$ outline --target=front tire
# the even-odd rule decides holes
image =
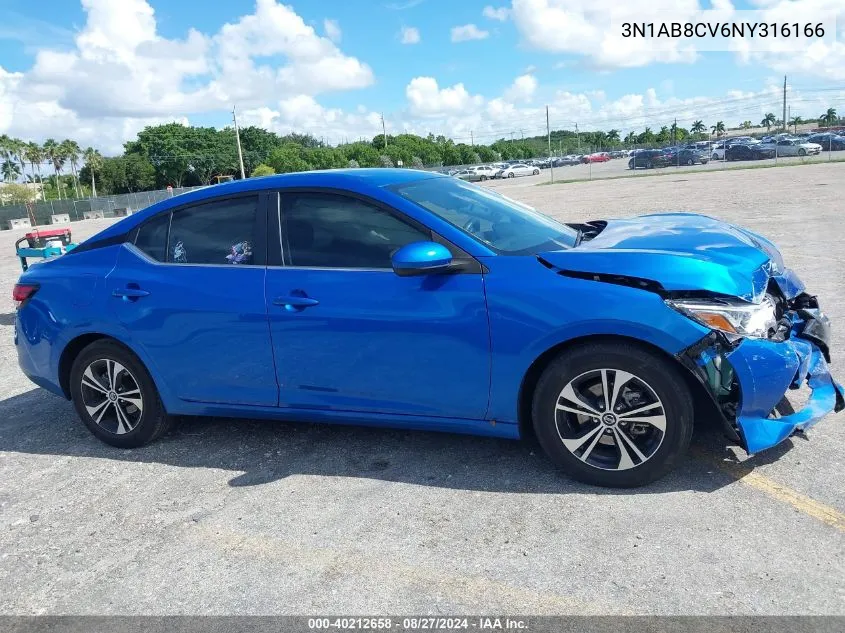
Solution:
[[[693,403],[688,387],[676,366],[656,353],[632,343],[587,343],[566,351],[550,364],[541,376],[534,393],[532,411],[534,430],[540,444],[556,466],[575,479],[593,485],[623,488],[641,486],[655,481],[673,469],[686,451],[691,440],[693,424]]]
[[[540,171],[537,169],[536,169],[533,171],[533,175],[539,175]]]
[[[83,422],[96,437],[106,443],[119,448],[134,448],[142,446],[157,439],[169,429],[172,419],[167,415],[151,376],[139,359],[124,347],[113,341],[103,340],[92,343],[76,357],[71,370],[70,379],[71,396],[77,412]]]
[[[807,152],[803,149],[799,149],[798,154],[801,158],[802,157],[806,156]]]
[[[506,176],[509,178],[514,178],[515,176],[515,174],[514,173],[510,173]]]

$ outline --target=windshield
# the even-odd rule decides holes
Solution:
[[[406,199],[417,204],[479,240],[499,254],[512,255],[529,255],[548,250],[573,247],[576,243],[577,231],[553,220],[531,208],[486,188],[449,178],[433,178],[397,185],[391,189]]]

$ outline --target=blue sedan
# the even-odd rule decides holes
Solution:
[[[114,224],[65,255],[31,266],[12,291],[18,306],[14,337],[21,368],[38,385],[71,401],[93,435],[118,448],[140,447],[165,433],[175,416],[219,416],[376,425],[513,438],[534,434],[553,462],[571,476],[596,485],[627,487],[648,484],[671,470],[685,454],[696,419],[720,419],[728,435],[749,452],[765,450],[844,406],[843,389],[829,375],[829,321],[771,242],[746,230],[695,214],[665,214],[564,225],[493,191],[441,175],[408,170],[360,169],[283,175],[222,184],[169,199]],[[813,391],[805,405],[795,412],[785,394],[805,384]]]

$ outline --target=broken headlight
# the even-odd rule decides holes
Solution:
[[[668,305],[696,321],[712,329],[739,336],[757,338],[770,338],[778,329],[777,311],[775,301],[767,294],[758,305],[745,302],[714,299],[692,299],[666,300]]]

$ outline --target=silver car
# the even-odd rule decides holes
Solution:
[[[782,138],[775,143],[770,144],[775,148],[777,155],[786,157],[791,156],[803,156],[820,154],[822,147],[820,144],[807,142],[802,139],[790,138]]]

